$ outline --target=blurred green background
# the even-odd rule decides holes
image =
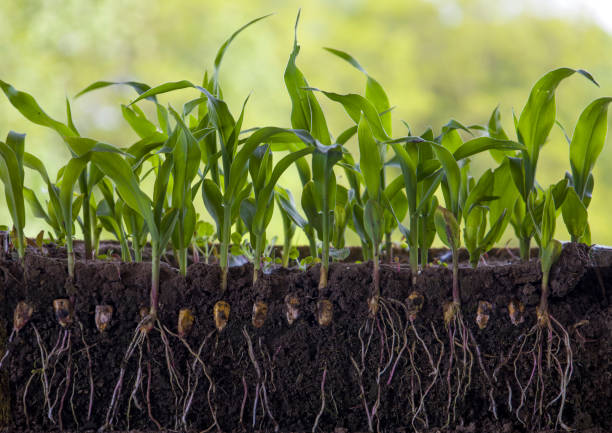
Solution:
[[[159,0],[0,0],[0,78],[33,95],[50,116],[65,121],[65,96],[71,97],[94,80],[137,80],[153,85],[183,79],[199,82],[205,69],[211,69],[216,50],[233,31],[254,17],[273,12],[273,16],[248,29],[232,44],[221,69],[221,84],[230,107],[236,113],[247,95],[252,94],[246,110],[245,127],[272,125],[289,126],[290,101],[284,87],[283,73],[293,42],[293,26],[298,7],[303,9],[298,35],[302,49],[297,62],[313,87],[340,92],[363,92],[364,76],[323,49],[324,45],[350,52],[386,88],[394,109],[394,135],[405,134],[401,121],[406,120],[418,134],[430,125],[437,132],[451,117],[466,124],[485,124],[492,110],[500,103],[505,130],[512,131],[512,109],[520,113],[532,85],[548,70],[563,66],[588,69],[600,83],[600,89],[577,75],[562,83],[557,94],[558,118],[571,135],[580,112],[593,98],[612,95],[612,35],[598,24],[596,14],[582,12],[580,7],[567,8],[567,1],[403,0],[312,0],[299,2],[292,0],[183,0],[175,2]],[[86,95],[73,102],[74,120],[82,135],[125,147],[138,140],[121,118],[120,104],[129,102],[135,95],[131,89],[111,88]],[[1,95],[0,100],[0,136],[11,130],[27,133],[26,150],[37,154],[54,174],[67,160],[69,153],[55,133],[28,123]],[[595,171],[595,189],[590,211],[593,243],[612,244],[612,226],[609,222],[609,201],[612,194],[612,151],[609,137]],[[545,186],[561,178],[569,168],[567,143],[556,126],[541,154],[538,181]],[[332,132],[338,134],[351,123],[340,107],[320,98]],[[195,92],[184,90],[159,99],[176,107],[195,96]],[[281,181],[299,200],[300,190],[296,172],[290,170]],[[31,236],[45,226],[28,214],[27,233]],[[0,224],[11,224],[2,196],[0,203]],[[33,172],[26,172],[26,184],[43,191]],[[479,156],[473,163],[480,170],[493,162],[488,156]],[[277,235],[281,231],[278,214],[270,229]],[[568,238],[559,218],[560,238]],[[305,237],[300,234],[296,242],[305,244]],[[196,207],[204,210],[200,196]],[[514,237],[510,230],[502,241]]]

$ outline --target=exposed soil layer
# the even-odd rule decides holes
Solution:
[[[414,288],[409,268],[401,264],[381,266],[382,307],[376,319],[368,318],[367,302],[372,284],[372,264],[335,263],[331,266],[328,289],[321,295],[333,303],[332,325],[323,328],[316,321],[319,266],[307,270],[277,269],[261,276],[253,288],[251,265],[230,268],[228,292],[219,293],[220,273],[217,265],[192,264],[185,279],[172,267],[164,265],[161,270],[160,324],[166,328],[167,347],[157,327],[150,331],[126,363],[121,363],[139,325],[139,309],[149,303],[150,265],[104,261],[77,262],[75,283],[79,293],[74,299],[75,323],[63,329],[54,316],[53,299],[65,297],[66,265],[59,252],[51,257],[28,254],[24,274],[21,265],[8,257],[0,261],[0,311],[6,335],[11,334],[14,308],[23,299],[36,307],[31,320],[7,346],[11,350],[3,368],[3,380],[8,380],[10,403],[10,431],[95,430],[104,425],[122,365],[126,372],[111,430],[171,430],[274,431],[311,431],[316,422],[316,431],[402,431],[430,431],[448,425],[449,431],[466,432],[498,431],[509,432],[548,431],[560,428],[560,372],[570,371],[562,348],[548,365],[544,349],[542,382],[531,380],[535,355],[525,334],[534,326],[542,276],[537,259],[522,264],[502,249],[476,270],[463,266],[460,270],[463,317],[480,350],[480,365],[475,344],[469,348],[473,355],[470,381],[457,382],[461,370],[451,369],[449,339],[441,308],[450,297],[451,271],[443,265],[430,266],[420,275]],[[571,380],[564,396],[563,423],[582,432],[612,431],[612,253],[596,253],[582,245],[568,244],[551,274],[550,314],[569,331],[573,359]],[[183,343],[176,335],[179,309],[192,308],[195,324]],[[227,327],[221,332],[214,330],[213,307],[218,300],[228,301],[231,310]],[[110,326],[102,334],[95,328],[95,308],[102,303],[115,307]],[[425,297],[423,308],[411,322],[405,310],[406,299],[415,289]],[[286,321],[285,296],[292,293],[300,300],[300,316],[291,326]],[[508,303],[515,298],[525,304],[525,321],[513,326],[508,315]],[[486,328],[480,330],[475,321],[478,302],[484,300],[494,306]],[[264,301],[269,305],[265,324],[259,329],[252,325],[253,302]],[[42,369],[36,331],[47,355],[55,348],[65,348]],[[527,342],[522,356],[503,359],[523,342]],[[462,365],[462,349],[456,347],[452,366]],[[93,400],[89,419],[91,357]],[[198,362],[186,346],[197,352],[204,341]],[[544,403],[541,414],[537,403],[541,391]],[[170,378],[168,363],[177,376]]]

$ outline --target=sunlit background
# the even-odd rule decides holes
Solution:
[[[557,94],[558,119],[571,135],[579,114],[594,97],[612,96],[612,2],[573,0],[334,0],[233,0],[91,0],[0,0],[0,78],[33,95],[50,116],[65,121],[65,97],[71,97],[95,80],[138,80],[152,85],[183,79],[199,82],[205,69],[211,69],[216,50],[233,31],[254,17],[270,13],[275,14],[247,30],[232,44],[221,69],[221,85],[231,110],[238,112],[245,97],[250,94],[244,127],[275,125],[289,126],[290,103],[282,77],[292,45],[294,20],[300,6],[303,11],[298,33],[302,49],[297,62],[312,86],[341,93],[364,91],[364,76],[321,48],[327,46],[350,52],[386,89],[394,108],[394,135],[406,134],[401,120],[406,120],[417,134],[431,125],[436,132],[451,118],[467,124],[485,124],[491,112],[499,103],[506,131],[512,131],[512,111],[520,112],[535,81],[548,70],[563,66],[588,69],[600,83],[599,89],[577,74],[561,84]],[[112,88],[91,93],[73,101],[74,120],[82,135],[126,147],[137,140],[121,117],[120,104],[129,102],[135,95],[130,89]],[[68,150],[54,132],[29,123],[0,94],[0,136],[11,130],[27,133],[26,150],[39,155],[52,174],[68,160]],[[596,169],[594,198],[589,210],[593,242],[612,245],[612,227],[609,214],[612,191],[612,141],[609,137]],[[556,126],[541,154],[537,180],[544,186],[562,178],[569,168],[567,143]],[[350,126],[350,120],[340,107],[320,98],[333,135]],[[159,98],[176,107],[197,95],[186,90]],[[299,198],[300,190],[296,171],[289,171],[280,182]],[[31,236],[46,226],[28,213],[27,232]],[[32,171],[26,173],[26,183],[42,194],[42,186]],[[3,195],[0,199],[0,224],[11,224]],[[473,161],[479,170],[493,162],[487,155]],[[272,232],[280,235],[281,224],[271,223]],[[559,218],[560,238],[568,237]],[[201,196],[197,196],[197,208],[204,214]],[[514,237],[509,230],[502,241]],[[298,243],[305,243],[305,237],[299,234]],[[356,152],[356,143],[348,145]]]

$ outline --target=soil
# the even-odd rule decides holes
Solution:
[[[539,261],[519,262],[512,250],[495,250],[475,271],[463,263],[460,272],[463,317],[480,350],[483,366],[479,366],[475,349],[470,383],[456,400],[455,415],[449,422],[447,378],[450,347],[441,307],[451,296],[451,269],[442,263],[424,269],[413,288],[410,270],[403,262],[381,266],[382,309],[375,320],[367,316],[372,279],[372,263],[333,263],[330,269],[328,287],[322,295],[318,292],[318,264],[306,270],[277,268],[261,275],[253,287],[251,264],[230,268],[227,293],[219,293],[220,275],[218,265],[190,264],[186,279],[166,263],[161,269],[160,322],[168,330],[166,347],[156,326],[142,343],[142,384],[127,408],[138,374],[139,348],[125,364],[121,362],[133,337],[138,334],[139,308],[149,306],[150,265],[109,261],[77,261],[75,276],[74,323],[64,329],[57,323],[52,300],[66,296],[66,264],[60,248],[48,248],[46,257],[30,249],[23,267],[11,257],[0,258],[0,315],[4,323],[0,333],[11,334],[14,307],[24,299],[36,308],[31,320],[7,346],[10,350],[2,375],[11,417],[5,431],[95,431],[104,425],[122,364],[127,368],[113,427],[117,430],[159,431],[159,426],[172,431],[311,431],[320,413],[316,431],[356,432],[369,430],[364,397],[370,414],[379,395],[379,404],[371,417],[373,431],[422,431],[495,432],[555,431],[560,398],[533,417],[536,387],[528,387],[519,420],[520,388],[529,381],[534,355],[527,353],[499,368],[504,358],[535,324],[541,281]],[[551,273],[550,314],[569,331],[573,360],[573,373],[567,389],[563,422],[575,430],[593,433],[612,430],[612,253],[568,243]],[[54,409],[49,420],[43,387],[40,350],[35,330],[39,332],[44,350],[51,351],[66,334],[72,349],[55,358],[48,369],[49,399]],[[196,322],[185,340],[196,351],[206,339],[200,358],[208,375],[176,335],[179,309],[191,308]],[[542,385],[545,406],[558,395],[560,382],[554,363],[548,369],[544,351]],[[402,305],[415,289],[424,296],[424,305],[412,325]],[[212,309],[219,299],[229,303],[231,310],[226,329],[216,332]],[[114,306],[114,314],[107,330],[100,334],[95,325],[95,306],[103,304]],[[326,328],[317,323],[317,302],[322,296],[333,303],[333,320]],[[285,313],[285,295],[294,293],[300,301],[300,317],[289,326]],[[525,304],[525,321],[514,326],[509,319],[508,304],[513,298]],[[487,326],[481,330],[475,320],[479,301],[489,301],[493,307]],[[252,325],[253,304],[257,301],[267,302],[267,317],[261,329]],[[187,392],[197,376],[198,382],[184,425],[181,421]],[[86,347],[90,356],[94,392],[91,418],[87,419],[90,395],[89,366]],[[174,382],[170,378],[166,352],[178,377]],[[436,376],[424,348],[440,366]],[[455,349],[454,365],[461,365],[461,348]],[[444,262],[446,251],[438,250],[431,256]],[[434,381],[420,409],[420,394]],[[489,392],[495,401],[497,418],[490,407]],[[147,406],[147,385],[150,378],[150,415]],[[363,356],[360,335],[369,348]],[[566,369],[563,350],[556,355]],[[455,369],[451,373],[454,400]]]

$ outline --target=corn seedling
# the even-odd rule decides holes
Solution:
[[[25,135],[16,133],[11,131],[8,135],[5,143],[0,142],[0,178],[4,185],[6,202],[13,222],[13,226],[16,234],[15,239],[18,256],[22,261],[25,254],[26,244],[24,232],[25,223],[24,186],[24,175],[23,162]]]
[[[594,184],[592,171],[596,161],[604,146],[607,130],[607,117],[609,105],[612,101],[610,97],[598,98],[587,106],[580,116],[571,140],[569,140],[571,173],[566,174],[571,187],[562,207],[563,219],[573,242],[582,242],[590,246],[591,240],[587,209],[590,203]]]
[[[525,146],[526,151],[522,152],[521,157],[509,156],[510,165],[514,182],[519,192],[520,197],[515,206],[511,222],[520,244],[521,257],[524,261],[529,259],[531,238],[535,235],[536,229],[533,222],[532,211],[533,200],[532,196],[537,188],[536,172],[540,149],[544,145],[555,122],[556,112],[555,92],[559,84],[565,79],[577,72],[596,84],[592,76],[586,71],[567,68],[559,68],[546,74],[536,83],[532,89],[527,102],[519,118],[515,120],[515,126],[518,142]],[[505,134],[499,125],[494,111],[492,122],[497,125],[493,129],[499,134]],[[587,182],[588,174],[586,179],[579,178],[577,182]]]

